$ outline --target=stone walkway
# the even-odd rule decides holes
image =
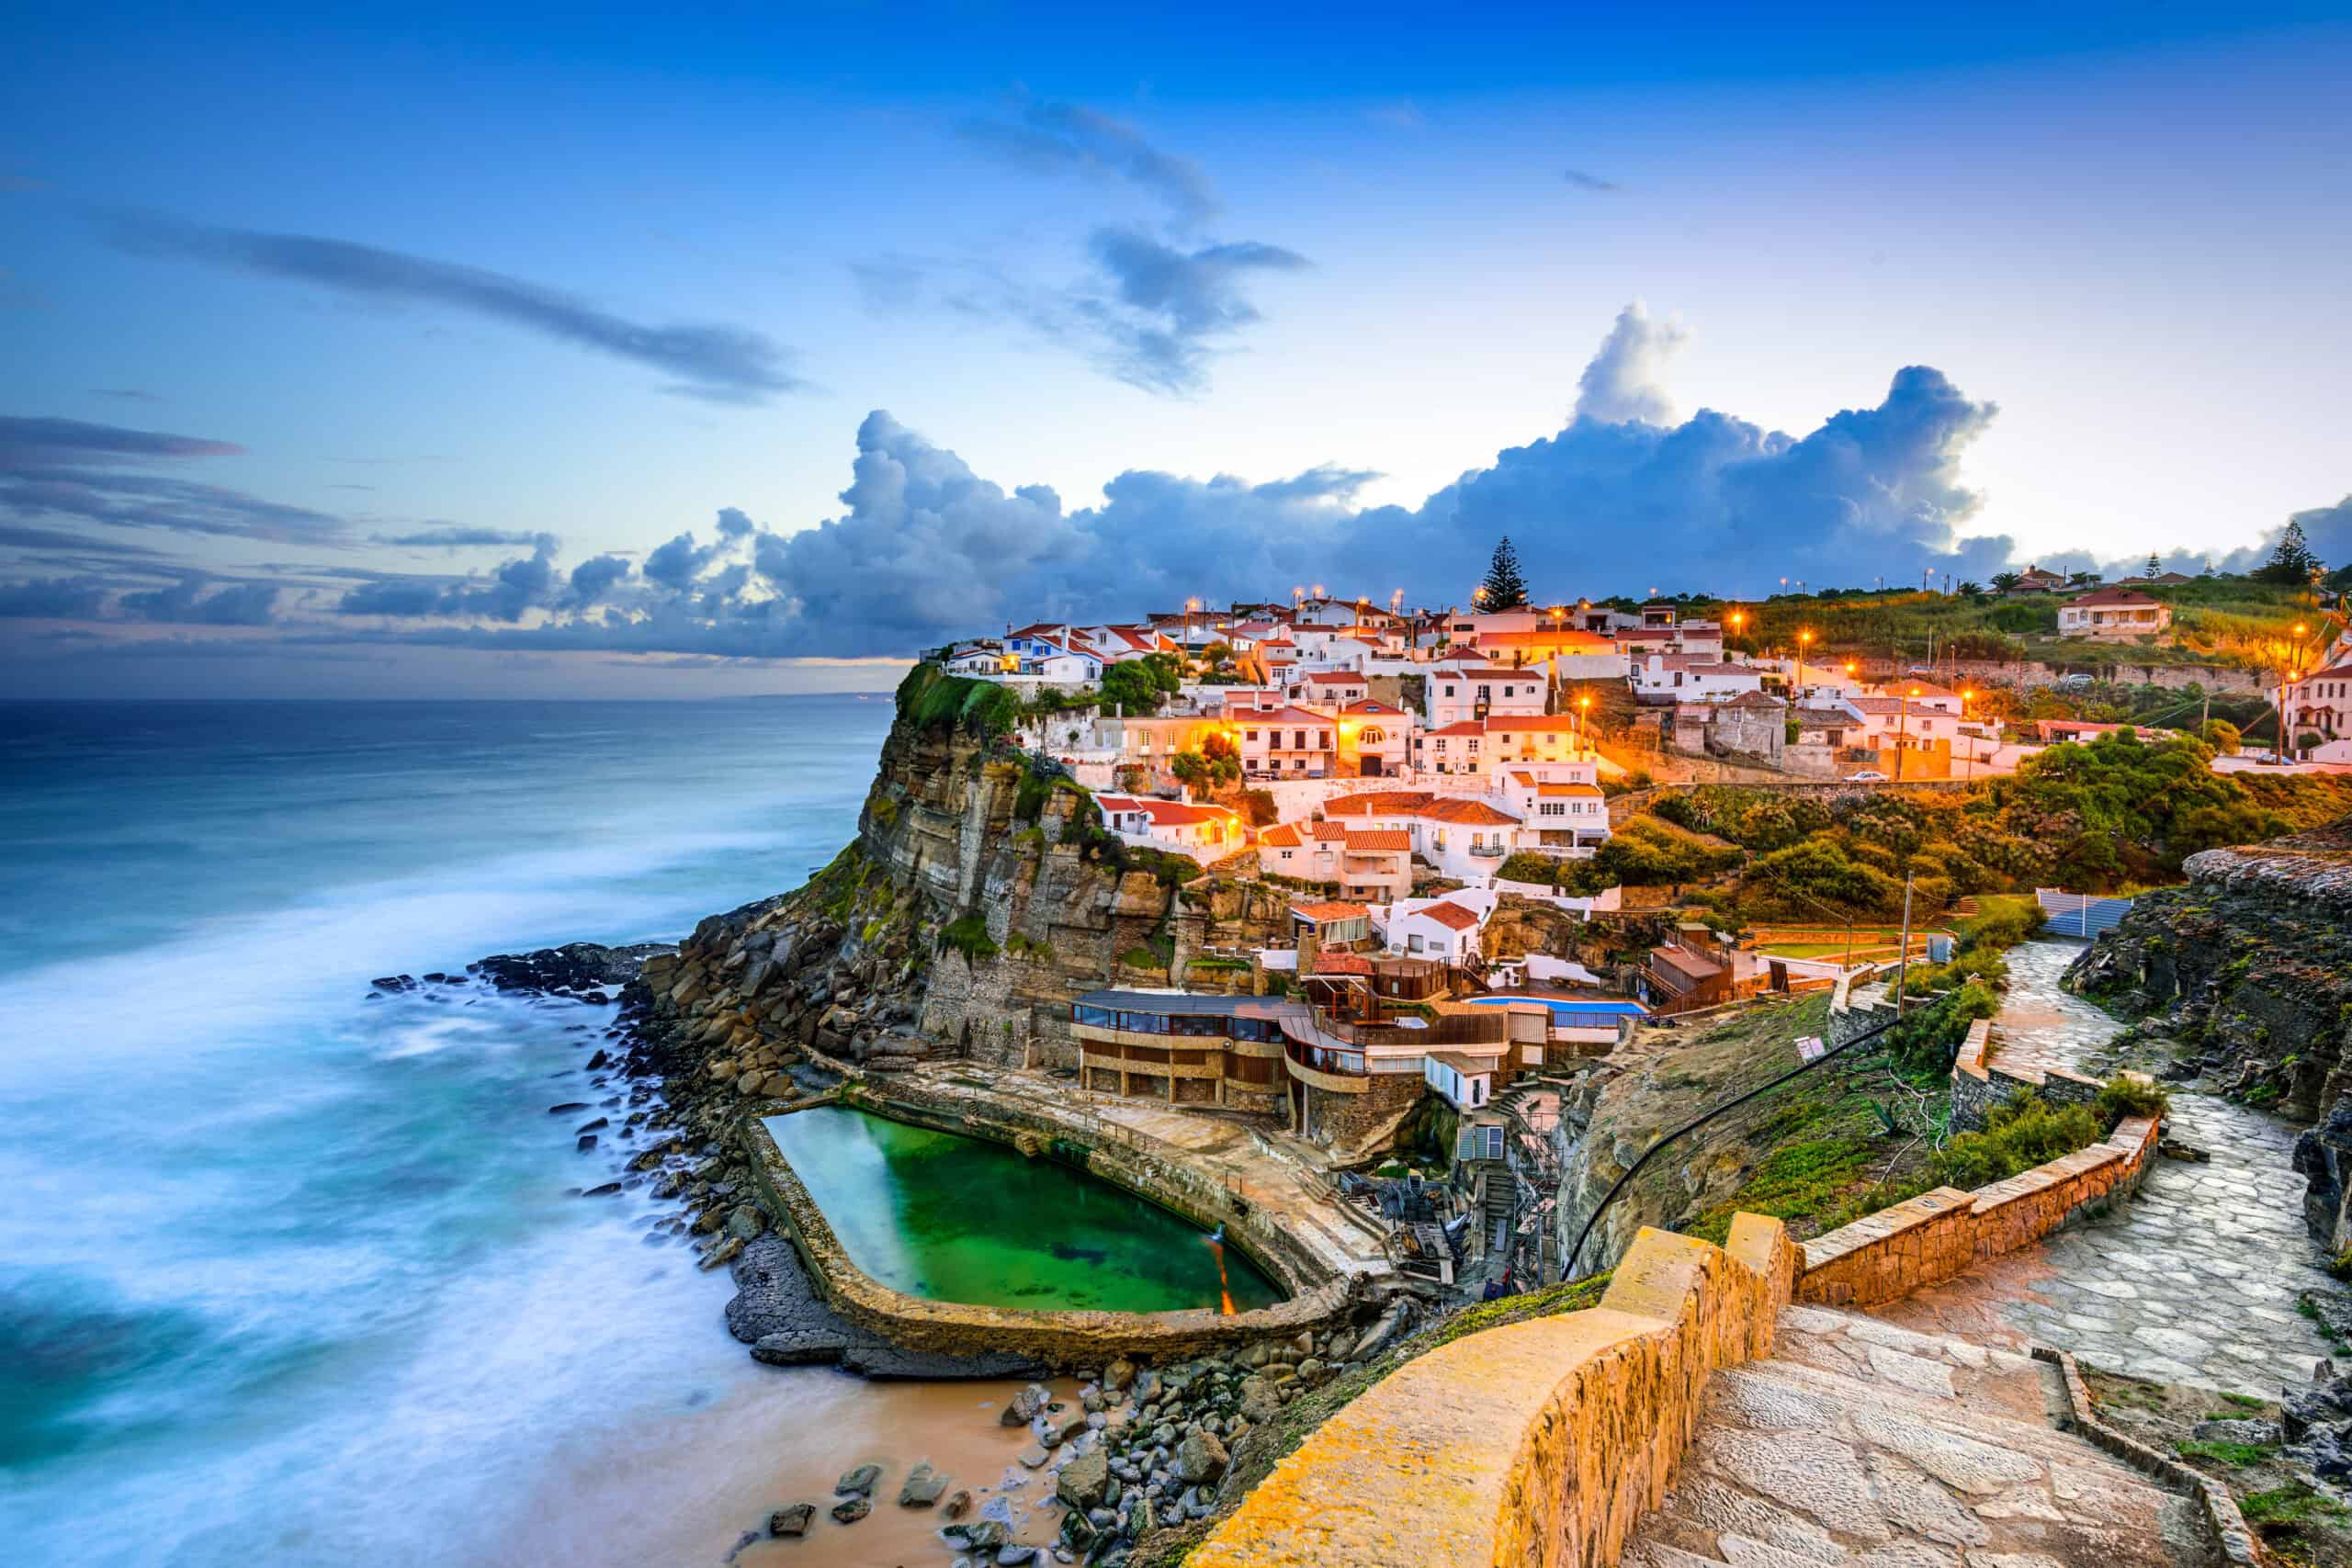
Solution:
[[[2194,1504],[2055,1427],[2056,1370],[2016,1354],[1904,1330],[1866,1315],[1792,1305],[1779,1318],[1779,1342],[1770,1359],[1717,1371],[1706,1384],[1697,1437],[1666,1500],[1640,1521],[1621,1559],[1624,1568],[1798,1568],[1849,1563],[1873,1568],[2187,1568],[2209,1560]]]
[[[2211,1154],[2209,1165],[2158,1158],[2136,1199],[2105,1215],[1881,1310],[1890,1321],[2015,1349],[2037,1342],[2071,1350],[2088,1367],[2156,1381],[2187,1383],[2267,1397],[2305,1383],[2328,1347],[2295,1307],[2300,1290],[2335,1287],[2313,1259],[2300,1216],[2303,1181],[2288,1165],[2294,1134],[2282,1123],[2222,1100],[2174,1088],[2172,1138]],[[2059,979],[2080,945],[2039,941],[2011,951],[2011,987],[1996,1026],[1997,1063],[2064,1066],[2096,1077],[2107,1076],[2101,1053],[2121,1027],[2101,1010],[2059,988]]]

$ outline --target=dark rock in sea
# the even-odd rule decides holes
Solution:
[[[418,983],[412,976],[404,975],[380,976],[371,980],[370,985],[378,991],[387,993],[403,992],[416,988]]]
[[[871,1500],[864,1496],[855,1496],[836,1504],[829,1510],[831,1517],[838,1522],[845,1525],[854,1523],[868,1516],[872,1508]]]
[[[594,1149],[598,1145],[598,1135],[593,1133],[579,1134],[576,1143],[576,1148],[583,1152]]]
[[[591,1108],[588,1102],[564,1102],[548,1107],[548,1114],[566,1114]]]
[[[605,1129],[609,1125],[609,1118],[600,1116],[575,1128],[576,1133],[585,1134]]]
[[[624,985],[635,977],[648,957],[675,951],[670,943],[643,943],[616,948],[594,943],[580,942],[518,954],[493,954],[467,967],[500,992],[524,994],[553,993]],[[379,988],[392,988],[379,981]]]
[[[607,1051],[599,1048],[585,1065],[588,1071],[594,1071],[602,1069],[611,1065],[611,1059]]]
[[[870,1495],[880,1478],[881,1468],[878,1464],[865,1463],[842,1473],[837,1482],[835,1489],[836,1494],[865,1495]]]
[[[814,1504],[799,1503],[772,1513],[768,1522],[768,1533],[775,1538],[796,1539],[805,1535],[812,1521],[815,1511]]]
[[[621,1184],[616,1181],[605,1183],[586,1190],[581,1195],[584,1197],[600,1197],[618,1195],[622,1191]]]
[[[991,1551],[1007,1544],[1011,1532],[1004,1523],[990,1518],[946,1525],[938,1533],[950,1546],[959,1551]]]
[[[612,1005],[615,998],[600,989],[578,993],[577,999],[584,1004],[601,1006]]]

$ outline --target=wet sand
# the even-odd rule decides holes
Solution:
[[[1013,1457],[1032,1441],[1027,1428],[1001,1426],[999,1413],[1023,1384],[1017,1381],[925,1383],[873,1382],[830,1369],[752,1369],[711,1403],[670,1416],[642,1418],[621,1428],[554,1435],[543,1482],[518,1506],[490,1557],[498,1562],[560,1562],[575,1564],[721,1564],[747,1533],[759,1534],[731,1560],[741,1568],[946,1568],[956,1554],[937,1538],[940,1510],[903,1508],[897,1489],[914,1464],[926,1461],[950,1479],[946,1495],[969,1488],[975,1501],[967,1518],[996,1517],[1013,1525],[1013,1539],[1046,1547],[1057,1532],[1060,1509],[1037,1506],[1052,1498],[1051,1470],[1029,1472]],[[868,1517],[844,1527],[828,1516],[842,1472],[865,1461],[883,1467]],[[818,1506],[809,1532],[800,1540],[769,1540],[764,1528],[770,1512],[801,1501]],[[1049,1383],[1057,1399],[1075,1401],[1075,1382]]]

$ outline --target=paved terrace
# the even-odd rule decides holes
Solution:
[[[1887,1320],[2018,1351],[2036,1342],[2073,1351],[2090,1368],[2267,1397],[2305,1382],[2328,1347],[2295,1307],[2300,1290],[2334,1287],[2313,1258],[2301,1219],[2303,1181],[2288,1164],[2294,1134],[2281,1122],[2223,1100],[2175,1089],[2171,1119],[2173,1138],[2211,1153],[2210,1165],[2157,1159],[2136,1199],[2105,1216],[1975,1268],[1881,1310]],[[2122,1027],[2098,1008],[2061,989],[2058,981],[2080,943],[2038,941],[2011,951],[2011,987],[1995,1027],[1996,1062],[2007,1068],[2060,1066],[2104,1077],[2101,1053]]]
[[[1148,1150],[1193,1168],[1249,1203],[1313,1251],[1337,1276],[1384,1274],[1393,1270],[1375,1224],[1338,1200],[1324,1175],[1327,1161],[1321,1150],[1286,1134],[1254,1128],[1237,1119],[1102,1095],[1085,1096],[1072,1082],[1032,1070],[985,1068],[986,1084],[968,1064],[941,1061],[869,1080],[875,1091],[886,1095],[897,1081],[916,1085],[932,1095],[1013,1104],[1029,1113],[1067,1125],[1078,1135],[1135,1139]]]

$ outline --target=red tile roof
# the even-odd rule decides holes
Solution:
[[[2109,586],[2098,589],[2069,600],[2066,607],[2094,606],[2100,607],[2119,606],[2140,607],[2154,607],[2161,603],[2151,596],[2133,589]]]
[[[1483,736],[1486,732],[1486,726],[1477,720],[1464,720],[1425,732],[1429,736]]]
[[[1290,905],[1290,914],[1319,925],[1368,918],[1368,909],[1365,905],[1338,901],[1319,901]]]
[[[1310,682],[1319,682],[1328,684],[1364,685],[1367,680],[1362,673],[1348,671],[1316,671],[1308,674],[1305,679]]]
[[[1544,733],[1573,733],[1578,728],[1577,718],[1569,715],[1518,716],[1497,715],[1489,716],[1485,723],[1487,733],[1528,732]]]
[[[1427,907],[1416,912],[1456,931],[1476,930],[1480,923],[1479,916],[1474,911],[1453,903],[1447,901]]]
[[[1344,830],[1345,848],[1349,852],[1409,852],[1411,845],[1410,835],[1403,829],[1375,829],[1372,830]]]
[[[1430,792],[1404,791],[1375,791],[1335,798],[1327,802],[1323,808],[1327,816],[1410,814],[1434,798]]]
[[[1416,814],[1452,823],[1469,826],[1516,825],[1520,819],[1480,800],[1461,798],[1437,799]]]
[[[1347,705],[1339,711],[1343,715],[1357,715],[1379,716],[1406,716],[1403,710],[1377,700],[1366,698]]]
[[[1313,973],[1319,974],[1370,976],[1374,970],[1369,959],[1359,953],[1318,953]]]
[[[1261,836],[1261,845],[1279,848],[1298,848],[1305,842],[1298,827],[1293,824],[1281,824],[1265,830]]]

